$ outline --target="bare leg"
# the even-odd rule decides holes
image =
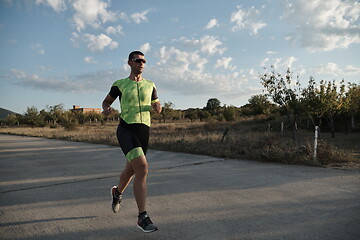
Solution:
[[[121,193],[123,193],[124,192],[126,188],[129,184],[131,180],[133,175],[134,175],[134,170],[128,160],[125,167],[125,168],[122,172],[120,176],[120,179],[118,187],[118,191]]]
[[[140,213],[146,211],[145,208],[146,199],[147,195],[147,183],[146,183],[148,171],[148,165],[145,156],[141,156],[136,158],[135,158],[130,161],[131,166],[135,174],[135,178],[133,184],[133,189],[139,212]]]

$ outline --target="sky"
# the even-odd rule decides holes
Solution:
[[[276,72],[285,73],[288,67],[298,76],[301,84],[306,87],[311,75],[318,83],[321,79],[329,81],[360,83],[360,2],[352,0],[221,0],[140,0],[134,1],[112,0],[0,0],[0,107],[22,114],[30,107],[34,106],[39,110],[63,103],[65,110],[75,105],[88,108],[101,108],[102,102],[114,81],[129,76],[130,69],[127,63],[128,54],[135,49],[144,52],[147,61],[143,77],[155,82],[161,103],[172,102],[175,109],[203,108],[211,97],[219,99],[222,105],[244,106],[252,96],[265,93],[258,77],[273,66]],[[119,104],[117,100],[112,106],[119,110]]]

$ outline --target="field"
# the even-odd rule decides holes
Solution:
[[[153,149],[206,155],[225,158],[244,159],[292,164],[299,164],[331,167],[350,168],[359,167],[360,159],[360,132],[353,132],[346,134],[340,132],[336,133],[336,138],[332,138],[330,133],[321,133],[321,138],[318,143],[317,159],[314,161],[313,153],[314,149],[314,132],[306,130],[297,130],[295,141],[292,137],[291,131],[286,127],[282,134],[279,129],[278,124],[262,118],[241,119],[235,122],[220,122],[213,120],[206,122],[185,122],[153,123],[151,128],[149,149]],[[95,143],[99,144],[118,145],[115,133],[118,122],[107,122],[105,123],[96,123],[74,126],[69,129],[59,126],[55,128],[45,127],[41,128],[35,127],[0,127],[0,133],[42,137],[48,138]]]

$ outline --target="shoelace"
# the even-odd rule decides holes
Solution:
[[[144,218],[141,222],[141,224],[145,226],[145,227],[149,225],[149,224],[153,224],[149,217]]]

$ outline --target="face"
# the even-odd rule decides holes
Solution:
[[[138,74],[142,73],[145,67],[146,60],[144,56],[140,55],[134,55],[133,59],[129,60],[128,63],[130,66],[133,73]]]

